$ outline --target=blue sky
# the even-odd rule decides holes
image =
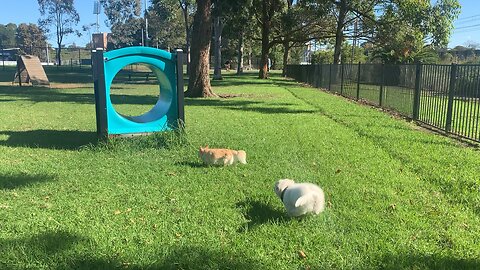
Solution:
[[[450,39],[449,48],[459,45],[464,45],[468,42],[473,42],[480,43],[480,0],[458,0],[462,6],[460,17],[455,23],[455,29]],[[37,23],[40,14],[38,10],[38,5],[37,0],[0,0],[0,24],[14,23],[18,24],[23,23]],[[93,4],[94,0],[75,0],[75,6],[80,16],[80,22],[78,26],[79,31],[82,25],[90,24],[96,22],[96,15],[93,14]],[[83,34],[85,35],[79,38],[73,35],[66,37],[64,43],[68,46],[75,42],[77,45],[84,46],[90,39],[88,32]],[[100,14],[100,30],[108,32],[108,28],[105,25],[105,14]],[[55,37],[51,34],[49,38],[50,44],[55,44]]]

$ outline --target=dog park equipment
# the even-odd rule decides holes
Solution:
[[[173,53],[149,47],[137,47],[124,48],[107,52],[100,48],[92,51],[92,60],[96,110],[97,128],[97,134],[102,137],[121,136],[138,135],[175,129],[183,125],[184,119],[183,66],[182,57],[183,53],[180,49]],[[115,109],[111,101],[110,90],[115,75],[125,67],[132,64],[142,64],[148,66],[155,74],[158,80],[160,89],[158,100],[151,110],[139,116],[128,116],[118,113]]]
[[[31,55],[22,55],[17,58],[17,70],[14,79],[13,83],[19,83],[20,87],[24,83],[32,83],[32,85],[46,86],[50,85],[48,78],[38,57]]]

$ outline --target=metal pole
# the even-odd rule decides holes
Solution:
[[[47,65],[49,66],[50,65],[49,52],[49,46],[47,43],[46,48]]]
[[[145,0],[145,11],[144,15],[145,21],[145,46],[148,46],[148,26],[147,9],[147,1],[149,0]]]
[[[329,81],[328,90],[331,91],[332,74],[332,65],[334,64],[329,64]]]
[[[104,68],[104,62],[103,58],[104,50],[93,50],[92,53],[92,65],[94,84],[95,107],[96,111],[97,129],[97,135],[104,138],[108,137],[108,124],[107,120],[106,97],[106,86]]]
[[[414,120],[418,120],[419,118],[420,105],[421,97],[421,91],[422,71],[422,67],[421,63],[417,63],[416,66],[415,88],[414,94],[413,111],[412,116]]]
[[[184,89],[183,68],[183,52],[180,48],[177,51],[177,61],[176,65],[177,81],[177,95],[178,117],[178,123],[179,127],[184,127],[185,118],[184,113]]]
[[[447,132],[450,132],[452,127],[452,120],[453,108],[455,89],[456,85],[457,69],[457,65],[452,63],[451,68],[450,78],[449,91],[448,102],[447,109],[446,124],[446,128],[445,128]]]
[[[383,103],[384,89],[385,71],[385,67],[384,63],[382,63],[381,68],[381,78],[380,87],[379,102],[379,106],[382,107]]]
[[[340,94],[343,95],[344,83],[344,63],[342,60],[341,65],[341,83]]]
[[[357,85],[356,100],[358,101],[360,97],[360,76],[361,62],[358,63],[357,80]]]
[[[2,62],[3,70],[5,70],[5,58],[3,45],[1,46],[2,56]]]

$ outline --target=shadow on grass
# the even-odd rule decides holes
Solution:
[[[91,94],[79,93],[64,93],[60,92],[56,89],[53,89],[41,87],[21,86],[23,87],[15,86],[0,86],[0,96],[16,97],[34,102],[68,102],[84,104],[92,104],[95,102],[94,98],[93,89]]]
[[[84,247],[77,250],[89,250],[92,244],[85,238],[77,235],[62,231],[48,231],[28,238],[23,238],[8,240],[0,240],[0,269],[22,269],[29,268],[36,269],[40,268],[51,269],[108,269],[121,268],[122,264],[116,261],[108,261],[104,259],[93,258],[85,254],[79,254],[72,250],[82,245]]]
[[[176,165],[192,167],[193,168],[205,168],[210,167],[205,164],[199,161],[198,162],[188,161],[184,161],[176,163]]]
[[[40,268],[47,269],[153,269],[262,269],[262,265],[259,261],[228,251],[221,251],[204,247],[189,246],[175,247],[167,247],[168,253],[164,255],[154,256],[144,265],[135,264],[135,262],[126,262],[114,254],[108,257],[99,257],[96,251],[92,249],[92,241],[82,236],[62,231],[49,231],[26,238],[0,240],[0,269],[22,269],[29,268],[36,269]]]
[[[418,255],[409,254],[400,256],[394,255],[389,255],[384,257],[379,268],[384,269],[451,269],[480,269],[480,260],[476,259],[465,259],[448,257],[437,255]]]
[[[283,103],[281,104],[269,104],[264,102],[245,100],[219,99],[189,99],[187,98],[184,103],[188,106],[211,106],[224,109],[237,111],[241,111],[256,112],[264,114],[293,114],[312,113],[316,113],[316,110],[303,110],[295,109],[294,104]]]
[[[49,175],[41,174],[37,175],[19,174],[2,174],[4,175],[0,175],[0,190],[2,189],[7,190],[19,188],[27,186],[35,183],[39,183],[53,180],[54,178],[53,176]]]
[[[165,258],[160,262],[147,268],[150,269],[263,269],[262,264],[258,261],[227,251],[210,250],[205,247],[187,246],[177,248],[173,248]]]
[[[29,131],[0,131],[0,135],[8,135],[8,140],[0,140],[0,145],[15,147],[42,148],[51,149],[76,150],[83,146],[91,144],[95,144],[98,142],[97,135],[95,132],[68,130],[33,130]]]
[[[273,223],[283,223],[288,222],[289,218],[284,211],[280,211],[276,209],[274,209],[269,205],[264,202],[256,200],[247,200],[242,202],[237,203],[237,208],[240,208],[245,218],[248,222],[238,229],[239,232],[246,232],[251,229],[255,229],[258,225]]]

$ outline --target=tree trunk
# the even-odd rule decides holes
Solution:
[[[240,34],[238,44],[237,67],[237,75],[239,75],[243,73],[243,51],[244,47],[243,40],[243,31],[241,31]]]
[[[269,46],[269,37],[271,28],[270,26],[270,22],[271,24],[268,14],[268,7],[266,1],[264,1],[266,0],[262,1],[262,26],[261,33],[262,37],[261,50],[261,54],[259,70],[259,78],[262,79],[266,79],[268,76],[268,56],[270,47]]]
[[[217,96],[213,92],[211,88],[209,74],[209,66],[210,50],[212,29],[211,28],[211,0],[196,0],[197,4],[197,10],[194,17],[192,34],[191,55],[191,67],[190,71],[188,89],[185,93],[185,96],[190,97],[204,97]]]
[[[249,47],[248,62],[248,68],[249,70],[253,69],[252,64],[252,47],[251,43]]]
[[[190,61],[191,63],[190,54],[190,39],[191,41],[190,34],[188,20],[188,6],[185,6],[185,8],[182,7],[182,10],[184,18],[184,23],[186,34],[186,53],[185,51],[187,63],[186,68],[186,73],[189,74],[190,74]]]
[[[214,65],[214,74],[213,79],[216,80],[222,80],[221,68],[222,68],[221,44],[221,38],[222,30],[223,26],[219,15],[214,18],[214,56],[215,60]]]
[[[343,33],[346,15],[347,13],[347,8],[345,0],[341,0],[339,4],[339,13],[336,30],[335,44],[334,53],[334,58],[333,63],[337,65],[340,61],[341,54],[341,50],[343,39]]]
[[[286,77],[286,69],[288,62],[289,52],[290,46],[289,41],[284,41],[283,45],[284,49],[283,58],[283,63],[282,76],[285,77]]]
[[[60,66],[62,65],[61,60],[61,44],[58,44],[58,48],[56,56],[57,61],[57,65]]]

